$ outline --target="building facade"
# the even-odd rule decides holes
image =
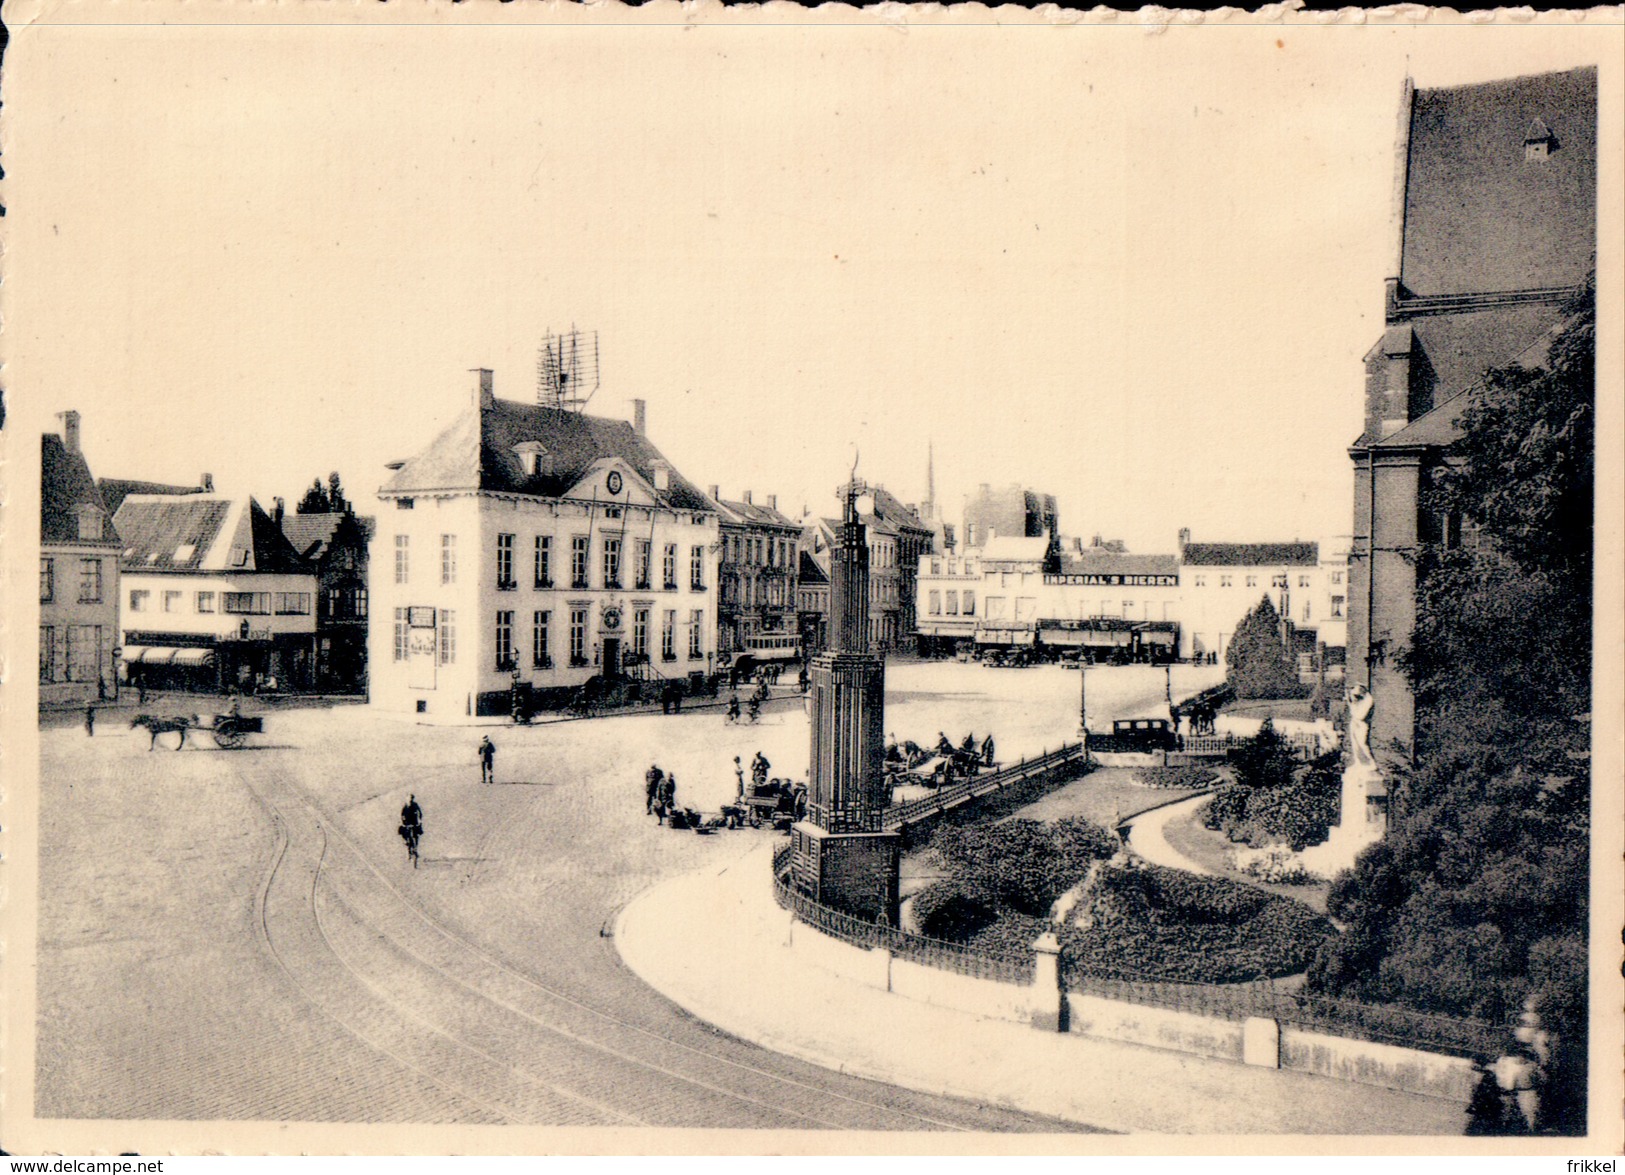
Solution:
[[[1282,618],[1290,618],[1301,631],[1315,633],[1317,623],[1307,618],[1298,626],[1298,617],[1313,618],[1316,601],[1326,598],[1319,543],[1294,541],[1283,543],[1182,543],[1178,569],[1180,600],[1178,609],[1182,623],[1181,657],[1190,660],[1210,659],[1222,664],[1235,631],[1245,617],[1267,596]],[[1308,647],[1312,652],[1315,640],[1310,637]]]
[[[122,542],[81,450],[79,413],[72,411],[62,413],[62,434],[42,436],[39,652],[39,699],[41,706],[93,702],[115,696],[117,688],[115,651],[118,641],[119,558]]]
[[[979,548],[995,537],[1016,538],[1045,538],[1057,542],[1060,533],[1057,500],[1054,496],[1027,489],[1015,483],[996,490],[985,482],[965,502],[963,521],[963,547]]]
[[[1369,744],[1377,755],[1409,760],[1415,745],[1415,703],[1399,657],[1411,644],[1416,618],[1418,549],[1427,542],[1459,540],[1462,521],[1429,517],[1422,504],[1424,483],[1458,437],[1461,399],[1492,368],[1512,362],[1538,366],[1546,343],[1595,269],[1598,71],[1589,68],[1444,89],[1418,90],[1407,80],[1402,96],[1397,140],[1393,252],[1384,290],[1384,332],[1366,356],[1364,430],[1349,450],[1355,477],[1347,610],[1348,672],[1373,698]]]
[[[934,532],[915,512],[879,485],[867,487],[856,502],[868,549],[868,623],[871,647],[881,653],[915,648],[917,636],[917,581],[920,558],[934,550]],[[803,542],[828,577],[830,553],[839,542],[842,521],[828,518],[814,518],[803,521]]]
[[[828,620],[830,604],[830,586],[827,571],[804,546],[800,551],[797,590],[797,623],[803,657],[826,649],[828,640]]]
[[[379,492],[381,507],[373,540],[369,619],[369,702],[381,709],[445,717],[507,713],[517,689],[531,705],[544,705],[595,677],[678,680],[715,669],[719,520],[715,504],[679,474],[645,436],[642,401],[634,425],[563,408],[498,400],[490,370],[477,371],[472,400],[459,419],[412,459],[402,462]]]
[[[369,606],[368,554],[374,519],[359,517],[347,509],[341,512],[283,515],[281,525],[285,538],[317,574],[315,687],[326,692],[362,693],[367,687],[367,641]]]
[[[763,503],[757,503],[748,489],[737,502],[720,498],[719,487],[712,485],[709,494],[718,507],[721,550],[718,577],[718,619],[717,648],[719,656],[731,659],[748,656],[757,661],[792,660],[800,655],[798,586],[800,571],[801,525],[778,511],[776,495],[768,495]]]
[[[113,519],[123,542],[119,620],[125,681],[158,688],[255,692],[262,688],[309,690],[315,685],[315,573],[288,542],[276,520],[251,498],[189,493],[185,495],[127,495]]]

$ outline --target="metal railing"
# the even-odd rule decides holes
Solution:
[[[1224,735],[1211,735],[1186,736],[1177,754],[1222,756],[1248,745],[1253,741],[1250,736]],[[1313,733],[1292,733],[1281,735],[1282,741],[1294,756],[1303,759],[1312,759],[1337,749],[1336,739],[1325,739]]]
[[[968,801],[999,791],[1014,784],[1022,783],[1064,766],[1084,763],[1088,760],[1082,743],[1065,745],[1054,751],[1047,751],[1032,759],[1024,758],[1017,763],[999,771],[976,776],[954,785],[940,788],[929,796],[895,805],[885,810],[882,817],[885,828],[894,828],[927,816],[937,815]]]
[[[1034,981],[1035,959],[1030,951],[1013,954],[984,951],[967,945],[938,940],[872,922],[826,907],[796,889],[789,874],[792,848],[785,844],[773,853],[774,892],[777,903],[794,914],[796,919],[826,935],[865,949],[882,949],[906,961],[975,978],[1029,987]]]
[[[1203,984],[1100,974],[1068,974],[1065,981],[1069,991],[1113,1000],[1238,1021],[1254,1016],[1326,1034],[1467,1057],[1491,1057],[1506,1049],[1508,1028],[1482,1020],[1426,1013],[1393,1005],[1374,1005],[1308,993],[1283,991],[1268,981],[1246,984]]]

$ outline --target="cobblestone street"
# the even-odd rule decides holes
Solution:
[[[473,728],[423,728],[352,707],[274,712],[249,748],[224,753],[207,744],[147,752],[146,735],[105,720],[93,740],[71,727],[42,730],[39,1015],[36,1110],[41,1117],[175,1118],[878,1129],[1061,1130],[1065,1124],[849,1078],[730,1039],[691,1019],[646,987],[620,964],[607,928],[618,907],[660,879],[733,861],[773,835],[748,828],[702,836],[660,828],[644,813],[642,776],[652,760],[677,776],[679,802],[713,812],[734,793],[732,758],[765,751],[776,775],[805,776],[807,726],[799,699],[773,704],[758,727],[729,727],[715,710],[489,730],[497,746],[496,785],[480,785]],[[1006,758],[1075,738],[1077,674],[1058,670],[993,671],[972,666],[902,665],[891,670],[887,729],[915,739],[992,729]],[[394,827],[409,792],[426,811],[421,868],[412,870]],[[1129,690],[1160,696],[1161,672]]]

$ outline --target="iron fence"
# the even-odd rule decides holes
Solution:
[[[1071,974],[1065,982],[1069,990],[1108,999],[1231,1020],[1256,1017],[1332,1035],[1465,1057],[1493,1057],[1506,1049],[1509,1029],[1484,1020],[1426,1013],[1393,1005],[1374,1005],[1309,993],[1285,991],[1268,982],[1223,985],[1188,983],[1137,977]]]
[[[939,788],[934,794],[890,807],[882,814],[885,828],[895,828],[905,823],[912,823],[925,816],[936,815],[970,800],[996,792],[1013,784],[1027,781],[1063,766],[1087,761],[1082,743],[1066,745],[1031,759],[1024,758],[1016,764],[996,772],[980,775],[949,787]]]
[[[1034,980],[1035,963],[1031,952],[1012,954],[980,950],[971,946],[934,939],[865,920],[824,906],[796,888],[790,873],[790,846],[776,849],[773,856],[774,893],[777,904],[793,913],[797,920],[825,934],[860,948],[889,950],[895,957],[929,967],[996,982],[1030,986]]]
[[[1186,736],[1177,754],[1222,756],[1248,745],[1253,741],[1250,737],[1225,734],[1213,735]],[[1335,739],[1325,739],[1314,733],[1295,733],[1282,735],[1282,740],[1290,752],[1297,758],[1308,760],[1337,749],[1339,745]],[[1101,735],[1093,740],[1099,746]]]

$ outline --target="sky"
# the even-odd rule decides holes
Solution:
[[[1123,539],[1134,552],[1171,552],[1181,526],[1200,541],[1332,538],[1350,529],[1350,444],[1362,426],[1363,354],[1381,334],[1382,282],[1390,270],[1396,117],[1406,73],[1428,88],[1604,62],[1619,45],[1569,25],[1546,28],[1341,27],[996,27],[495,25],[63,26],[27,27],[6,60],[7,369],[18,429],[52,428],[51,414],[77,408],[96,475],[192,483],[207,469],[221,490],[293,500],[333,469],[364,510],[392,461],[414,454],[471,402],[475,366],[492,367],[500,398],[533,400],[537,349],[547,329],[597,329],[603,382],[588,411],[629,419],[634,397],[647,401],[650,437],[691,481],[828,513],[850,466],[910,502],[924,497],[928,443],[948,520],[980,483],[1018,483],[1058,496],[1063,532]]]

